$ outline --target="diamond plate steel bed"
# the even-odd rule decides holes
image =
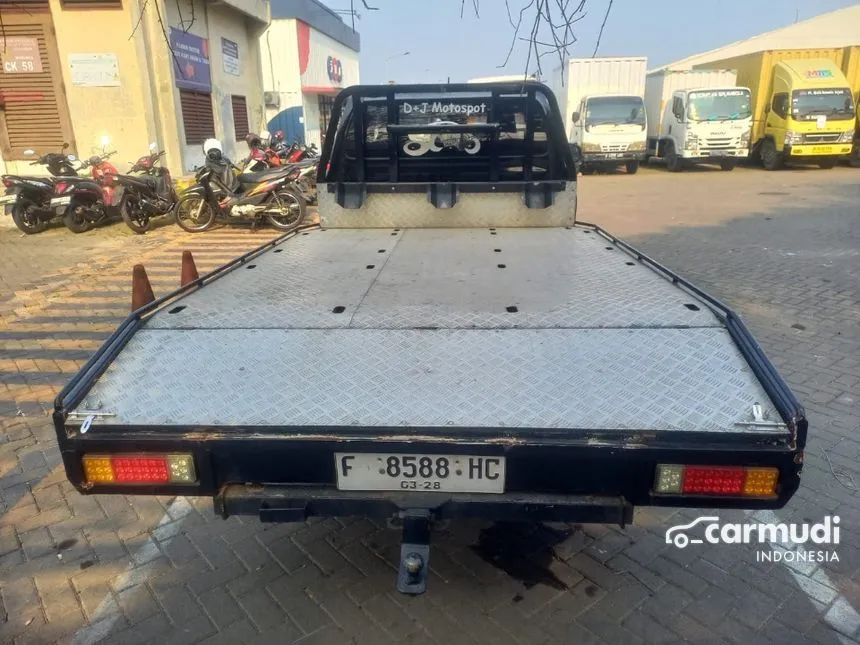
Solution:
[[[575,227],[536,229],[309,230],[270,249],[235,270],[150,315],[71,413],[81,417],[93,407],[111,413],[95,422],[94,429],[109,426],[291,426],[424,428],[428,427],[503,428],[513,437],[519,428],[544,428],[576,432],[600,430],[699,432],[765,432],[786,437],[788,428],[717,314],[700,297],[665,278],[591,228]],[[766,423],[749,425],[754,404],[761,405]]]

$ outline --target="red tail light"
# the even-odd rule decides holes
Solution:
[[[779,478],[779,471],[776,467],[742,466],[714,466],[667,464],[658,464],[655,472],[654,492],[658,494],[680,495],[706,495],[760,497],[772,497],[776,495]]]
[[[742,494],[745,477],[745,469],[740,467],[686,466],[682,486],[682,494],[698,494],[737,495]]]
[[[65,192],[68,186],[68,184],[63,182],[58,182],[55,186],[54,192],[58,194]]]
[[[84,455],[82,462],[86,481],[93,484],[148,484],[171,483],[193,483],[197,480],[192,456],[188,454],[136,454],[134,455]]]
[[[167,482],[169,478],[167,464],[164,458],[133,457],[119,458],[114,457],[112,463],[116,483],[137,482]]]
[[[2,180],[3,185],[7,188],[9,188],[13,186],[14,185],[14,181],[7,177],[3,177]]]

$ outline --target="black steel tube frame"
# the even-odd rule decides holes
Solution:
[[[394,134],[429,132],[496,132],[498,116],[496,108],[499,101],[519,96],[526,98],[526,127],[524,135],[523,181],[532,182],[534,123],[528,112],[537,93],[541,93],[549,103],[549,117],[546,121],[550,175],[552,179],[576,181],[575,166],[561,118],[551,118],[560,113],[556,98],[547,85],[534,81],[521,82],[409,85],[352,86],[344,89],[336,96],[318,167],[317,183],[343,183],[349,186],[365,185],[365,143],[364,112],[360,107],[362,98],[386,100],[389,130]],[[470,94],[475,100],[488,93],[488,111],[486,124],[439,126],[400,125],[395,101],[397,95],[421,94],[436,100],[445,100],[447,95],[456,94],[450,100],[459,100]],[[342,182],[339,176],[342,167],[329,167],[332,159],[346,159],[343,153],[344,137],[338,135],[341,117],[345,114],[344,108],[348,101],[352,101],[357,182]],[[393,138],[389,138],[388,158],[390,182],[398,182],[400,160]],[[500,158],[494,146],[490,156],[490,180],[498,179]]]

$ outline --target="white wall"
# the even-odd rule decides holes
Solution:
[[[337,41],[311,28],[310,33],[310,50],[307,68],[302,75],[301,81],[304,88],[342,88],[359,83],[359,64],[358,53]],[[343,79],[339,82],[328,78],[327,61],[330,56],[336,58],[342,62],[343,72]]]
[[[318,99],[320,92],[333,96],[342,88],[359,83],[359,64],[358,53],[337,41],[295,19],[279,19],[271,22],[267,31],[260,39],[264,90],[279,93],[280,107],[266,107],[266,121],[271,120],[281,113],[292,108],[301,108],[305,141],[320,146],[320,128]],[[340,60],[342,67],[342,77],[340,81],[329,77],[328,68],[330,57]],[[306,59],[301,53],[305,47]],[[303,58],[307,65],[302,69]]]
[[[271,22],[266,32],[259,38],[262,65],[263,87],[265,91],[278,92],[280,99],[280,107],[267,107],[265,111],[265,120],[267,121],[275,117],[280,111],[293,107],[300,107],[302,103],[301,82],[299,70],[299,61],[297,37],[297,21],[293,19],[279,19]]]

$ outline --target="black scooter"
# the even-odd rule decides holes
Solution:
[[[150,146],[151,154],[138,159],[129,172],[138,174],[118,175],[117,180],[123,188],[123,192],[119,207],[121,216],[129,228],[136,233],[142,234],[149,230],[153,217],[169,214],[173,209],[177,201],[177,195],[168,169],[162,166],[157,166],[156,162],[165,155],[164,151],[156,152],[155,144]]]
[[[188,232],[199,232],[210,228],[217,219],[227,222],[249,221],[255,226],[265,220],[282,231],[290,231],[299,227],[305,217],[306,203],[293,184],[297,171],[290,168],[279,168],[257,173],[244,172],[217,152],[213,154],[207,153],[206,163],[196,171],[196,185],[181,194],[174,210],[177,225]]]
[[[60,153],[49,153],[30,163],[31,166],[42,165],[46,166],[52,177],[5,175],[1,178],[7,194],[0,198],[0,205],[11,205],[11,215],[16,226],[27,235],[43,232],[51,220],[62,216],[62,212],[52,207],[51,202],[55,187],[57,177],[70,177],[77,176],[79,170],[74,167],[75,157]],[[32,150],[27,150],[23,153],[27,156],[35,154]],[[63,143],[62,152],[69,148],[69,143]]]

